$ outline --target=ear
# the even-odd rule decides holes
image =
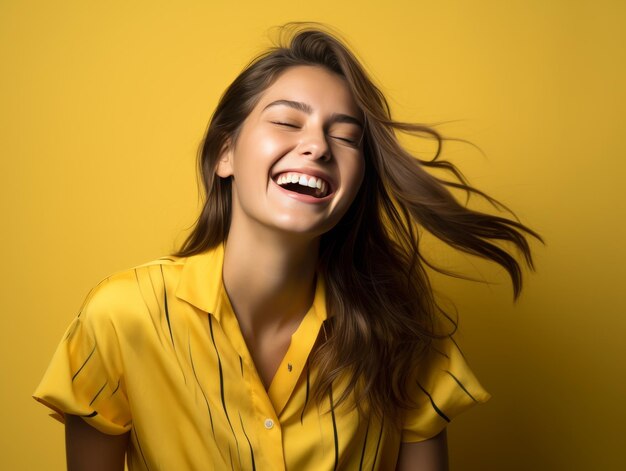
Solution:
[[[219,160],[216,170],[217,175],[222,178],[227,178],[233,175],[233,156],[231,139],[229,137],[224,144],[220,153]]]

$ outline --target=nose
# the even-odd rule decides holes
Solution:
[[[327,137],[323,130],[316,130],[310,129],[302,135],[302,138],[299,144],[299,151],[300,155],[309,159],[327,161],[332,158],[331,151]]]

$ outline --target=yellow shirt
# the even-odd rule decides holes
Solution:
[[[186,258],[164,258],[109,277],[91,291],[80,312],[68,328],[34,397],[55,411],[61,420],[64,413],[77,415],[102,432],[111,434],[132,433],[127,457],[129,470],[277,470],[394,469],[401,441],[412,442],[430,438],[442,430],[453,416],[489,397],[472,374],[453,340],[440,341],[415,385],[416,408],[406,415],[401,431],[387,422],[363,417],[345,407],[330,408],[332,397],[319,405],[308,396],[315,373],[309,370],[307,361],[326,315],[323,280],[318,276],[314,301],[295,333],[267,392],[257,373],[222,282],[223,246]]]

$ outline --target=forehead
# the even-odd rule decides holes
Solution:
[[[264,91],[255,107],[255,111],[260,112],[269,104],[277,100],[287,100],[300,102],[309,105],[314,112],[324,113],[343,113],[358,116],[362,115],[353,97],[350,89],[345,79],[339,75],[320,66],[295,66],[287,69],[279,75],[272,85]]]

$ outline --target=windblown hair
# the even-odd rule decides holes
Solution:
[[[497,201],[469,185],[454,165],[439,158],[444,138],[430,126],[393,121],[386,98],[344,43],[318,25],[292,23],[283,28],[282,41],[253,60],[225,91],[212,117],[199,154],[199,168],[206,199],[196,225],[176,255],[183,256],[198,254],[223,242],[228,236],[231,213],[231,180],[218,177],[215,172],[220,154],[228,139],[235,140],[243,123],[267,88],[288,68],[301,65],[321,66],[343,77],[364,117],[365,127],[362,143],[365,162],[364,181],[352,205],[339,223],[322,237],[320,242],[319,269],[326,283],[329,316],[310,362],[319,369],[313,392],[318,399],[332,392],[333,383],[342,378],[347,386],[334,402],[335,407],[353,394],[356,404],[365,404],[373,412],[397,420],[401,409],[411,406],[408,391],[409,377],[434,338],[443,334],[436,328],[435,317],[441,313],[434,298],[426,269],[430,264],[419,251],[420,230],[425,230],[455,249],[496,262],[509,272],[516,298],[523,287],[521,266],[509,252],[517,249],[529,267],[533,266],[527,235],[540,239],[538,235],[515,219],[474,211],[457,201],[450,189],[480,196],[500,208]],[[403,148],[396,137],[396,131],[435,139],[438,145],[434,159],[420,159]],[[427,169],[442,169],[452,177],[449,181],[436,177]]]

